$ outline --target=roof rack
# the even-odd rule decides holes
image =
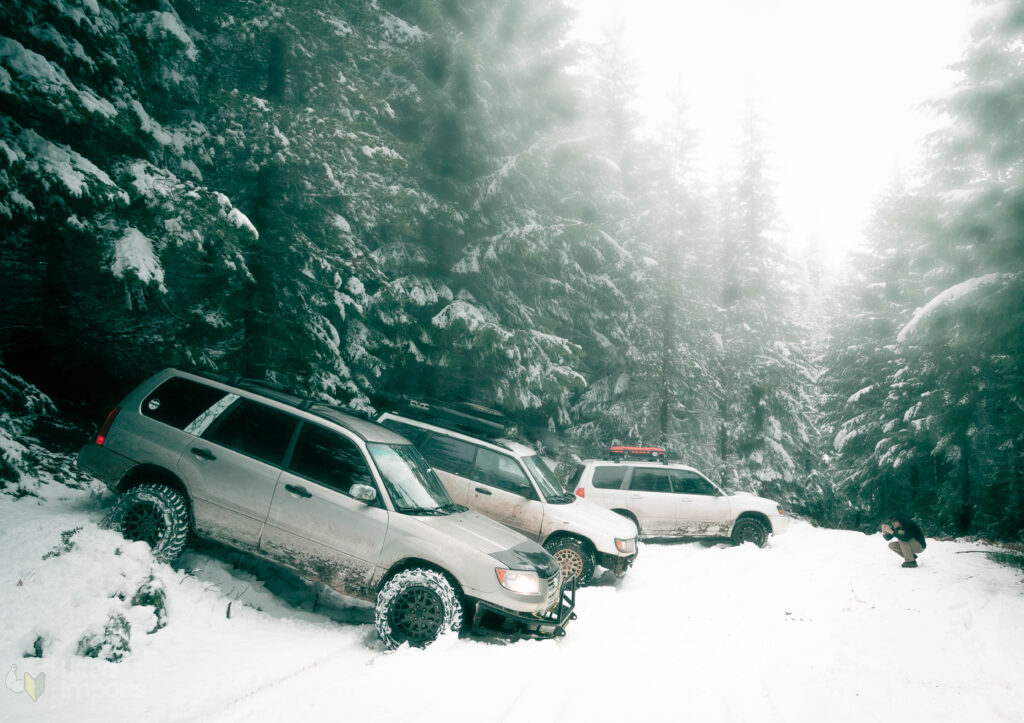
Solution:
[[[237,387],[262,394],[272,399],[303,409],[307,408],[311,401],[303,396],[296,394],[282,385],[272,382],[257,379],[237,377],[231,383]]]
[[[644,446],[612,445],[609,449],[609,453],[612,459],[616,461],[631,459],[643,459],[667,463],[667,453],[665,449],[660,447]]]
[[[518,430],[499,411],[473,403],[465,402],[447,403],[432,399],[417,399],[407,398],[399,407],[398,412],[424,422],[432,423],[476,436],[492,439],[515,436]]]

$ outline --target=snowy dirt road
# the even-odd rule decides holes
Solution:
[[[41,498],[0,496],[0,611],[0,664],[7,688],[0,690],[0,721],[214,720],[479,721],[619,721],[623,720],[804,721],[860,721],[884,718],[972,722],[1024,721],[1024,587],[1020,571],[994,564],[974,543],[931,541],[917,570],[904,570],[879,536],[819,529],[799,522],[764,549],[697,544],[645,544],[635,566],[622,581],[606,575],[578,594],[578,617],[563,640],[507,642],[448,638],[425,650],[381,651],[367,606],[330,596],[287,575],[278,574],[221,551],[189,552],[178,569],[154,562],[146,546],[97,527],[108,500],[50,483],[40,487]],[[130,626],[121,663],[77,656],[83,638],[100,632],[119,616]],[[150,576],[166,593],[166,625],[135,593]],[[61,533],[81,527],[63,547]]]

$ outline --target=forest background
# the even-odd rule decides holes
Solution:
[[[915,514],[929,532],[1024,541],[1024,61],[1024,2],[984,1],[953,92],[934,105],[945,126],[928,142],[921,173],[894,183],[879,201],[861,247],[836,280],[812,248],[796,254],[780,219],[761,119],[751,105],[735,141],[739,162],[709,183],[693,162],[698,142],[680,91],[670,124],[642,133],[628,56],[614,31],[595,43],[572,37],[573,8],[550,0],[349,0],[341,2],[214,0],[24,0],[0,8],[0,486],[17,495],[26,437],[41,436],[67,445],[147,374],[169,365],[263,379],[372,414],[402,395],[471,401],[500,409],[566,470],[576,458],[601,455],[612,442],[661,444],[726,487],[768,495],[823,525],[868,529],[899,509]]]

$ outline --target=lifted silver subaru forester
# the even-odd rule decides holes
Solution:
[[[109,519],[127,538],[148,542],[157,558],[170,562],[180,554],[193,533],[287,566],[344,594],[376,602],[375,626],[385,646],[428,644],[441,634],[491,616],[528,634],[561,635],[574,615],[574,595],[564,590],[558,564],[543,548],[508,528],[454,503],[427,463],[406,439],[375,423],[259,383],[227,380],[167,369],[137,387],[107,417],[95,439],[79,451],[78,466],[100,478],[120,496]]]

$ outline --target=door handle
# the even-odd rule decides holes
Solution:
[[[475,490],[477,492],[486,495],[492,495],[491,491],[488,490],[480,487],[476,487]]]
[[[287,484],[285,486],[286,491],[294,494],[300,497],[306,498],[310,498],[313,496],[305,487]]]
[[[633,494],[629,496],[629,499],[642,499],[642,495],[638,494]]]
[[[211,461],[216,459],[216,457],[213,453],[206,449],[197,447],[192,447],[191,451],[193,455],[201,459]]]

